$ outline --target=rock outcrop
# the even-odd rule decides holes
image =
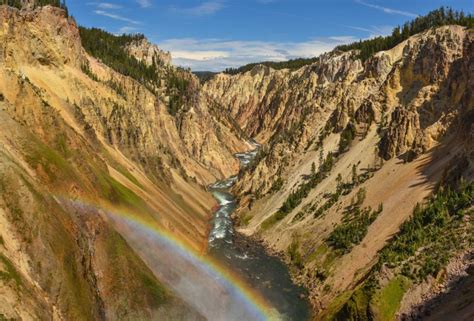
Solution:
[[[165,65],[163,66],[171,65],[172,61],[171,54],[162,50],[155,45],[149,42],[147,39],[143,38],[143,39],[132,42],[126,46],[126,51],[131,55],[135,57],[140,61],[144,61],[149,65]]]

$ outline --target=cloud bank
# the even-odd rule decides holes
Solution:
[[[199,39],[189,38],[165,40],[157,44],[163,49],[171,52],[174,64],[200,71],[206,70],[211,71],[220,71],[228,67],[238,67],[252,62],[269,61],[282,61],[302,57],[313,57],[332,50],[335,46],[352,42],[358,40],[354,37],[350,36],[335,36],[331,37],[311,40],[302,42],[282,42],[260,41],[227,40],[217,39]]]

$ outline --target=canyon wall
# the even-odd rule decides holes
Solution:
[[[137,81],[118,73],[87,53],[83,48],[77,24],[61,9],[48,6],[32,10],[20,10],[0,5],[0,187],[0,264],[1,318],[73,320],[138,320],[201,320],[202,316],[164,287],[140,258],[140,251],[132,249],[104,216],[105,212],[124,213],[155,228],[172,234],[200,254],[207,246],[208,222],[215,202],[204,186],[238,171],[238,165],[232,153],[250,148],[241,134],[227,124],[228,119],[202,101],[198,93],[194,102],[176,116],[168,112],[166,90],[154,93]],[[170,63],[169,56],[145,42],[141,44],[133,44],[128,48],[129,54],[148,63],[156,63],[163,72],[176,69]],[[187,77],[199,87],[198,81],[188,72]],[[149,60],[150,54],[159,56],[159,61]],[[164,82],[159,85],[165,90],[169,84]]]
[[[217,101],[232,115],[247,134],[263,144],[258,160],[241,172],[234,190],[241,197],[238,217],[241,232],[263,239],[270,249],[280,252],[293,269],[295,279],[308,287],[317,319],[334,317],[343,304],[368,276],[381,250],[411,215],[414,207],[431,194],[440,181],[455,180],[462,176],[469,182],[473,177],[474,149],[472,132],[474,103],[472,95],[473,45],[473,31],[460,26],[445,26],[413,36],[389,50],[377,53],[364,62],[360,60],[356,51],[342,52],[336,51],[320,56],[317,62],[295,71],[258,66],[248,72],[235,75],[219,74],[204,85],[208,101]],[[369,207],[375,214],[366,226],[367,231],[343,252],[332,245],[342,231],[347,236],[357,220]],[[356,231],[364,231],[362,224]]]
[[[391,319],[409,313],[435,288],[440,288],[469,262],[472,204],[460,202],[472,191],[474,148],[473,31],[459,26],[432,28],[362,62],[357,51],[335,51],[320,56],[316,62],[296,70],[276,70],[260,65],[250,71],[232,76],[221,73],[203,85],[188,71],[172,66],[170,56],[143,38],[132,41],[123,48],[126,54],[156,70],[158,82],[151,84],[121,74],[85,50],[76,22],[59,8],[47,6],[32,10],[20,10],[0,5],[0,277],[0,318],[71,320],[204,320],[202,315],[168,290],[154,275],[141,256],[145,249],[130,246],[123,234],[118,233],[110,215],[128,219],[174,237],[199,254],[206,250],[210,216],[215,202],[206,190],[206,185],[239,172],[239,164],[232,154],[252,148],[247,140],[254,137],[263,147],[250,166],[241,170],[233,191],[241,202],[235,218],[241,232],[263,240],[270,250],[280,254],[290,267],[295,280],[308,288],[316,319],[383,318],[386,312]],[[393,248],[405,246],[396,242],[412,223],[412,213],[422,215],[447,195],[456,199],[456,218],[436,217],[440,236],[454,241],[441,248],[439,237],[432,241],[433,253],[450,251],[448,268],[433,273],[433,257],[419,259],[419,266],[404,268],[416,254],[404,259],[403,267],[392,259]],[[173,108],[174,80],[186,81],[186,98],[179,108]],[[386,304],[396,307],[387,312],[382,308]],[[454,242],[460,244],[459,248],[448,247]],[[398,293],[394,299],[386,294]],[[426,201],[434,193],[439,196]]]

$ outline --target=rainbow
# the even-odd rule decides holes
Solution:
[[[157,222],[153,218],[136,215],[125,209],[118,209],[109,204],[99,205],[82,200],[72,200],[66,197],[55,196],[56,200],[63,206],[70,206],[88,213],[97,213],[113,224],[115,228],[138,254],[160,281],[173,291],[180,298],[199,312],[209,320],[241,321],[282,320],[278,313],[259,293],[254,290],[237,275],[212,258],[201,255],[185,242],[179,239],[171,233],[157,226]]]

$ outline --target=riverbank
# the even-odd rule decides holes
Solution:
[[[288,267],[280,257],[271,251],[260,241],[252,237],[245,236],[234,229],[234,220],[232,216],[237,206],[237,201],[229,191],[238,178],[234,176],[211,185],[209,189],[219,204],[211,223],[212,227],[209,237],[208,255],[216,259],[239,276],[248,284],[262,295],[264,299],[278,311],[283,320],[305,321],[310,319],[310,306],[307,300],[307,291],[302,287],[293,283]],[[250,152],[235,154],[240,161],[242,166],[247,166],[257,154],[259,145],[255,144],[256,148]]]

